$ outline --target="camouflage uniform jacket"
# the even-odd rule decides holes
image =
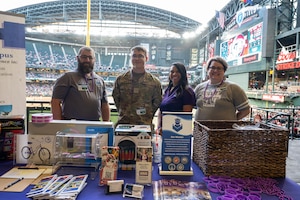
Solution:
[[[159,107],[162,100],[162,88],[159,80],[153,75],[147,72],[141,77],[135,81],[132,79],[132,75],[131,71],[129,71],[117,77],[112,94],[115,104],[119,114],[119,118],[117,124],[134,124],[138,125],[140,124],[151,125],[155,113]]]

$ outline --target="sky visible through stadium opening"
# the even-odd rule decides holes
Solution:
[[[209,2],[190,0],[126,0],[126,2],[130,2],[142,4],[159,8],[166,10],[188,17],[201,23],[205,24],[215,16],[216,10],[218,11],[222,9],[230,0],[213,0]],[[9,0],[2,4],[0,8],[1,11],[5,11],[16,8],[29,5],[45,2],[49,2],[54,0]]]

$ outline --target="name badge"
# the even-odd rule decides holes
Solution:
[[[88,90],[88,86],[85,84],[81,85],[78,85],[78,91],[87,91]]]
[[[146,113],[146,109],[144,108],[138,108],[136,111],[137,115],[145,115]]]

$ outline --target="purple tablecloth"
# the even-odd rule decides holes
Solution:
[[[87,185],[77,198],[79,200],[83,200],[104,199],[108,200],[112,199],[115,200],[120,199],[124,199],[122,194],[112,194],[106,195],[104,186],[100,187],[98,184],[99,180],[99,176],[96,176],[95,180],[88,178]],[[153,175],[152,180],[171,179],[175,179],[179,180],[188,181],[203,182],[203,178],[204,176],[201,170],[193,163],[193,168],[194,176],[160,176],[158,169],[157,164],[154,164],[153,171]],[[276,179],[279,183],[279,187],[285,192],[285,194],[291,197],[295,200],[300,199],[300,187],[298,184],[287,178],[282,178]],[[22,192],[0,192],[0,199],[15,200],[19,200],[26,199],[26,193],[34,186],[29,186]],[[123,179],[127,183],[135,183],[135,171],[120,171],[118,174],[118,179]],[[1,175],[10,170],[13,166],[12,162],[0,162],[0,173]],[[153,199],[153,191],[151,186],[145,186],[144,195],[144,200]],[[262,193],[262,200],[278,200],[278,197],[274,196],[270,196]],[[220,194],[210,193],[213,200],[216,200]],[[66,167],[63,172],[58,171],[58,173],[66,174],[67,172],[72,173],[72,171],[68,171]],[[81,174],[85,172],[83,168],[82,171],[76,169],[74,169],[78,172],[73,172]]]

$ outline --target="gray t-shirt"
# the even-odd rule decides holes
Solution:
[[[52,98],[61,99],[63,100],[62,107],[62,114],[64,119],[91,120],[89,121],[98,120],[101,116],[101,103],[107,103],[107,97],[104,80],[98,75],[94,73],[91,78],[85,78],[83,75],[76,71],[77,72],[68,72],[66,73],[56,80],[53,90]]]
[[[218,85],[210,85],[208,80],[196,86],[195,90],[197,111],[196,111],[195,120],[237,120],[236,114],[237,110],[242,110],[250,107],[249,104],[248,99],[243,89],[236,84],[228,81],[225,81]]]

